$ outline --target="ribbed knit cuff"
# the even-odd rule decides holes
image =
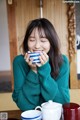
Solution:
[[[49,74],[50,76],[51,68],[49,62],[46,63],[40,67],[37,68],[38,72],[38,74],[44,77],[48,76]]]

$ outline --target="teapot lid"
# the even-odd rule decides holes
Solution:
[[[55,108],[60,106],[61,108],[62,106],[62,104],[54,102],[51,100],[49,100],[49,101],[42,104],[41,106],[44,108]]]

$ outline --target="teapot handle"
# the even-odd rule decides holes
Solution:
[[[38,106],[34,109],[36,110],[40,109],[38,110],[42,111],[42,107],[40,106]]]

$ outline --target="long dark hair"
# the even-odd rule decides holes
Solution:
[[[36,29],[36,26],[41,33],[41,29],[43,29],[46,37],[49,41],[51,46],[50,47],[50,51],[48,52],[49,58],[49,62],[51,66],[51,76],[54,78],[56,78],[59,72],[60,64],[61,66],[63,59],[62,61],[62,56],[60,52],[59,45],[59,38],[56,32],[54,27],[50,21],[44,18],[40,18],[38,19],[32,20],[29,24],[27,28],[23,43],[23,49],[24,53],[28,51],[28,39],[30,35],[34,29],[35,27]]]

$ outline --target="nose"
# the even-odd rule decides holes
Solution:
[[[35,46],[35,48],[38,48],[36,49],[40,48],[40,42],[38,41],[36,41]]]

